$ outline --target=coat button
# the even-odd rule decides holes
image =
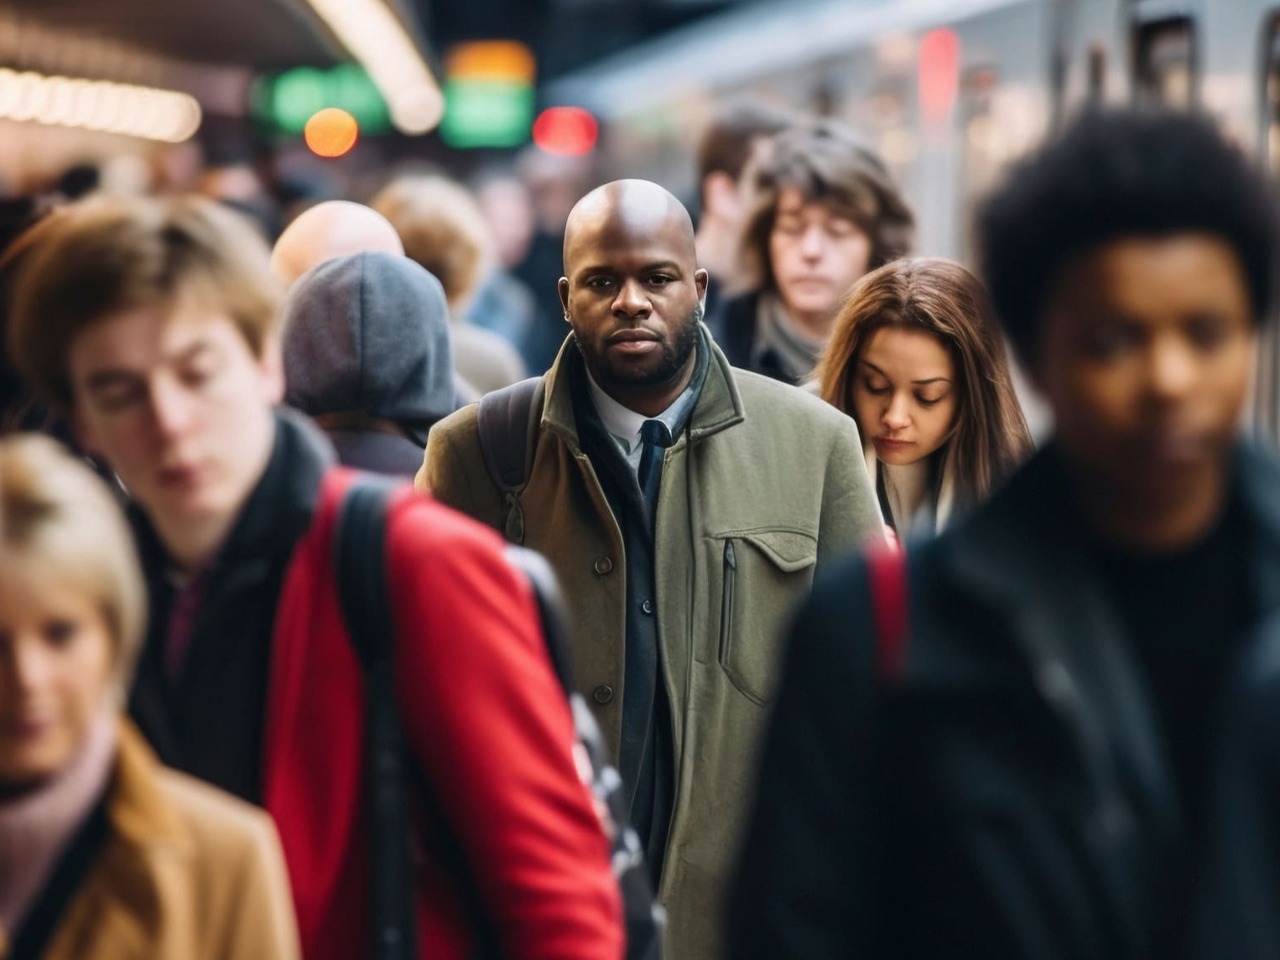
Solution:
[[[592,695],[594,700],[599,704],[603,705],[609,703],[613,698],[613,688],[605,683],[596,687],[593,691]]]
[[[613,562],[608,556],[602,556],[595,561],[594,568],[596,573],[602,575],[607,575],[613,570]]]
[[[647,615],[652,615],[654,611],[654,605],[651,599],[646,599],[642,602],[641,607],[642,611]]]

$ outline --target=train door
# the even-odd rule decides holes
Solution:
[[[1264,167],[1273,185],[1280,186],[1280,6],[1263,16],[1261,27],[1258,94],[1259,114],[1259,149]],[[1273,440],[1280,438],[1280,329],[1280,318],[1273,315],[1269,327],[1263,331],[1259,345],[1259,358],[1254,400],[1254,423],[1259,432]]]

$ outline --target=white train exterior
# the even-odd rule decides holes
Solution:
[[[724,14],[562,80],[549,89],[552,100],[586,105],[604,120],[603,158],[613,174],[651,177],[693,197],[692,147],[711,112],[728,100],[750,98],[845,119],[875,142],[920,214],[919,253],[972,261],[970,230],[973,208],[1011,160],[1037,144],[1065,118],[1088,103],[1158,103],[1205,112],[1280,178],[1280,0],[837,0],[781,0]],[[1273,437],[1280,428],[1280,340],[1272,335],[1262,350],[1255,419]]]

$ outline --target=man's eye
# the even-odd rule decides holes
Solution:
[[[1209,351],[1221,345],[1228,339],[1229,331],[1228,324],[1220,318],[1214,317],[1202,317],[1193,321],[1186,326],[1186,333],[1188,338],[1194,346],[1203,351]]]
[[[213,376],[215,371],[212,367],[206,366],[188,368],[182,371],[181,378],[185,385],[193,387],[199,387],[205,385]]]
[[[651,285],[664,286],[672,282],[674,278],[667,275],[658,274],[650,277],[649,281]]]
[[[612,278],[602,277],[594,277],[589,279],[585,282],[585,286],[590,289],[606,289],[612,285]]]

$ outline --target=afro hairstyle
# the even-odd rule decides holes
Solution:
[[[999,321],[1023,364],[1033,367],[1046,303],[1064,269],[1083,256],[1111,242],[1130,237],[1157,237],[1180,233],[1205,233],[1221,238],[1237,252],[1257,320],[1264,317],[1271,300],[1277,221],[1269,188],[1261,172],[1205,118],[1165,112],[1114,110],[1087,112],[1043,148],[1014,167],[1006,182],[988,198],[978,218],[977,232],[982,271]]]

